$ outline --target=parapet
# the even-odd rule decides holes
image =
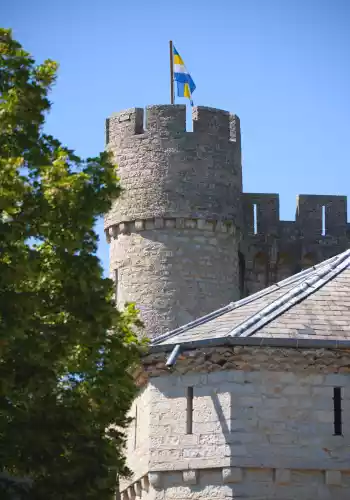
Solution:
[[[296,221],[299,230],[303,236],[313,235],[317,236],[319,235],[341,237],[346,235],[347,225],[347,196],[315,195],[298,195],[297,202]]]
[[[279,194],[273,194],[243,193],[243,228],[244,232],[250,235],[257,234],[270,234],[277,235],[279,223]]]
[[[131,136],[143,133],[143,110],[139,108],[131,108],[118,113],[114,113],[111,117],[106,119],[106,144],[108,144],[121,136]]]
[[[244,232],[248,235],[267,235],[278,235],[281,237],[287,236],[284,232],[288,225],[288,232],[290,236],[306,239],[315,239],[323,237],[343,238],[346,237],[348,228],[347,219],[347,200],[346,196],[323,195],[298,195],[297,200],[296,218],[295,221],[281,221],[279,217],[279,194],[243,193],[243,222]]]
[[[199,106],[193,108],[193,131],[186,131],[186,107],[182,105],[156,105],[147,107],[145,112],[140,108],[129,109],[113,115],[106,121],[106,135],[107,147],[114,153],[124,194],[113,203],[112,209],[105,219],[106,229],[117,224],[138,220],[150,220],[154,218],[175,219],[200,219],[216,221],[231,221],[235,226],[240,226],[241,208],[242,180],[240,137],[240,125],[238,117],[223,110]]]
[[[146,112],[141,108],[131,108],[114,114],[106,120],[106,143],[109,144],[119,140],[124,137],[134,136],[149,133],[172,134],[177,134],[186,132],[186,107],[183,105],[153,105],[146,107]],[[201,106],[193,107],[192,117],[193,123],[193,133],[200,133],[235,142],[240,144],[240,122],[238,117],[223,110]]]

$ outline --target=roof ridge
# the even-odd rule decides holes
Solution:
[[[229,332],[227,336],[250,336],[263,326],[277,317],[292,306],[304,299],[323,286],[336,276],[340,272],[349,265],[350,249],[335,257],[323,262],[322,266],[319,265],[314,268],[315,272],[311,273],[310,277],[305,279],[301,283],[273,301],[273,302],[258,312],[252,315]]]
[[[297,273],[267,287],[253,294],[234,302],[230,302],[228,305],[211,312],[175,329],[168,331],[154,339],[151,343],[151,345],[157,345],[176,336],[211,320],[223,315],[228,312],[248,304],[254,301],[288,285],[300,280],[304,275],[306,277],[315,271],[325,266],[344,254],[339,254],[329,259]]]

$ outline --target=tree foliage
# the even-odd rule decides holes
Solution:
[[[135,308],[130,304],[122,314],[114,308],[112,280],[103,278],[102,269],[96,254],[98,238],[94,230],[95,221],[110,208],[111,200],[121,194],[116,172],[108,153],[84,161],[43,130],[46,114],[50,109],[49,92],[56,79],[57,64],[49,59],[39,66],[13,37],[10,30],[0,29],[0,473],[29,478],[32,485],[27,497],[37,500],[108,499],[115,485],[116,475],[128,475],[124,455],[124,430],[128,423],[127,412],[137,391],[129,370],[138,360],[143,343],[137,340],[133,326],[139,326]]]

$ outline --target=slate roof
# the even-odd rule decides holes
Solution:
[[[239,301],[229,304],[225,307],[157,338],[152,342],[152,346],[163,346],[210,341],[217,339],[242,339],[242,344],[244,338],[269,339],[308,339],[350,341],[350,249],[340,254]]]

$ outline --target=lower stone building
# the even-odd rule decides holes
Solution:
[[[140,392],[132,407],[133,422],[129,430],[127,455],[128,464],[135,474],[130,480],[120,483],[122,500],[135,500],[137,496],[144,500],[231,499],[260,500],[313,500],[317,499],[350,500],[350,250],[202,318],[155,339],[143,361],[138,377]]]

